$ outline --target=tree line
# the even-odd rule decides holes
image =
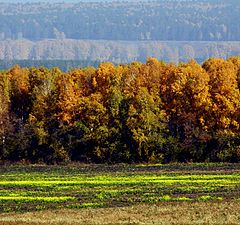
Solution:
[[[99,61],[87,60],[31,60],[27,59],[21,60],[4,60],[0,59],[0,70],[6,70],[12,67],[14,67],[14,65],[18,65],[21,67],[40,67],[42,66],[50,69],[56,67],[58,67],[61,71],[65,72],[73,68],[84,67],[88,67],[92,66],[95,67],[99,66],[100,62]]]
[[[58,68],[48,69],[44,67],[36,68],[22,68],[17,65],[10,69],[0,73],[0,161],[26,161],[32,163],[56,163],[73,161],[103,163],[116,163],[121,162],[134,163],[145,162],[150,163],[159,162],[163,163],[174,162],[196,162],[213,161],[240,162],[240,57],[232,57],[226,60],[214,58],[209,59],[201,65],[194,61],[178,64],[166,63],[150,57],[145,63],[135,62],[128,64],[115,65],[107,62],[102,64],[97,68],[92,67],[73,69],[67,72],[63,72]]]

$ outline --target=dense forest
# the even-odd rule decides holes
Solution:
[[[165,0],[163,1],[137,1],[95,2],[63,3],[12,3],[0,3],[0,40],[11,39],[26,39],[35,41],[42,39],[79,39],[102,40],[129,40],[133,41],[140,40],[195,41],[240,41],[239,13],[240,9],[240,2],[237,0],[200,0],[196,1],[186,0],[182,1],[174,0]]]
[[[102,163],[132,162],[190,162],[217,161],[240,162],[240,57],[232,57],[226,60],[214,58],[209,59],[201,65],[194,61],[178,64],[166,63],[150,57],[146,63],[134,62],[128,64],[114,65],[110,63],[103,63],[97,68],[90,67],[62,72],[59,68],[48,69],[43,67],[39,68],[22,68],[17,65],[10,69],[0,73],[0,157],[1,161],[25,161],[33,163],[56,163],[74,161]]]

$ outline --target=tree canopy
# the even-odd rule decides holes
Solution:
[[[103,63],[97,68],[90,67],[86,68],[73,69],[67,72],[62,72],[59,68],[48,69],[44,67],[36,68],[22,68],[18,65],[0,73],[0,161],[27,161],[33,163],[56,163],[73,161],[101,163],[106,162],[111,163],[126,162],[130,163],[147,162],[185,162],[222,161],[235,162],[240,161],[240,81],[239,77],[240,65],[239,57],[232,57],[226,60],[214,58],[207,60],[201,65],[192,60],[186,63],[174,64],[162,62],[154,58],[149,58],[146,63],[134,62],[127,64],[115,65],[111,63]]]

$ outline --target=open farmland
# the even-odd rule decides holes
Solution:
[[[240,209],[240,164],[190,164],[182,165],[174,164],[172,165],[116,165],[112,166],[104,165],[84,165],[62,166],[2,166],[0,170],[0,224],[13,224],[13,221],[19,221],[14,224],[28,224],[29,223],[19,223],[30,220],[22,220],[20,216],[31,217],[38,225],[37,219],[37,215],[41,217],[46,213],[45,218],[52,218],[51,214],[53,210],[61,215],[66,214],[65,219],[70,215],[80,220],[76,213],[81,211],[82,216],[87,213],[96,215],[101,214],[101,217],[112,215],[116,210],[125,213],[130,218],[132,214],[137,215],[141,211],[147,217],[146,213],[149,209],[149,216],[153,218],[162,213],[158,206],[163,210],[164,208],[170,212],[175,208],[175,214],[179,209],[179,216],[182,209],[189,211],[185,215],[190,218],[191,210],[207,215],[212,210],[224,212],[228,215],[233,214],[231,218],[235,223],[231,222],[231,224],[240,224],[240,217],[237,213]],[[138,222],[129,224],[140,224],[139,220]],[[73,220],[68,224],[74,224]],[[61,224],[60,222],[52,224]]]

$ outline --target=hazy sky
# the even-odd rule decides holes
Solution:
[[[1,2],[8,3],[29,3],[42,2],[46,2],[50,3],[55,2],[84,2],[91,1],[89,2],[95,1],[93,2],[104,1],[112,1],[110,0],[49,0],[51,1],[47,0],[0,0],[0,4]]]
[[[108,2],[119,1],[117,0],[0,0],[0,4],[1,2],[8,3],[23,3],[30,2],[28,3],[42,2],[46,2],[50,3],[55,2],[74,2],[72,3],[79,2]],[[133,2],[138,0],[131,0],[129,0]],[[147,0],[140,0],[143,1],[149,1]],[[124,1],[128,1],[126,0],[121,0]]]
[[[113,1],[115,0],[49,0],[51,1],[47,0],[0,0],[0,4],[1,2],[8,3],[28,3],[26,2],[30,3],[41,2],[46,2],[50,3],[55,2],[99,2],[103,1],[106,2]]]

